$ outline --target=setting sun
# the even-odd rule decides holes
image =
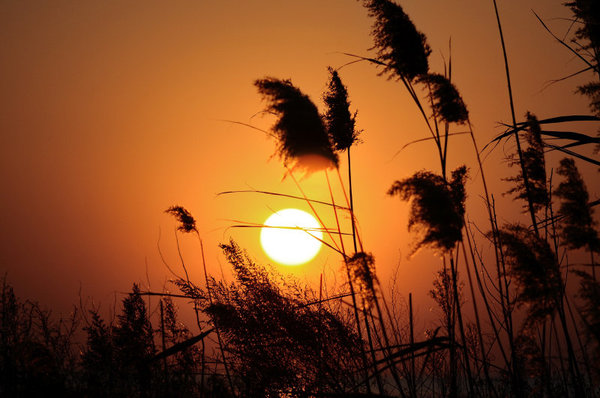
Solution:
[[[302,264],[307,262],[314,258],[321,248],[321,244],[320,240],[323,236],[319,222],[312,215],[297,209],[290,208],[277,211],[266,220],[262,229],[260,238],[263,249],[268,256],[273,260],[279,263],[292,266]]]

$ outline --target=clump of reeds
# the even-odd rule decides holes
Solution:
[[[467,174],[467,169],[464,165],[452,171],[452,180],[448,183],[442,176],[426,171],[421,171],[408,178],[396,181],[388,191],[388,195],[398,195],[403,200],[407,201],[411,200],[411,207],[408,227],[410,231],[415,229],[419,236],[414,248],[413,253],[422,247],[427,246],[446,252],[454,248],[456,242],[461,240],[461,233],[464,222],[464,204],[466,196],[464,186]]]
[[[314,300],[314,293],[306,290],[296,292],[297,286],[274,282],[274,273],[253,262],[234,241],[220,245],[233,269],[236,279],[235,283],[216,282],[213,289],[213,302],[205,310],[220,328],[229,357],[232,370],[237,374],[245,396],[277,396],[286,390],[292,397],[304,391],[318,391],[326,393],[348,394],[360,390],[360,349],[361,343],[351,325],[342,317],[319,304],[322,300]]]
[[[278,118],[272,129],[278,140],[278,153],[285,165],[293,169],[302,169],[308,172],[314,171],[329,167],[338,167],[338,158],[334,151],[325,126],[317,108],[314,103],[288,80],[269,77],[256,80],[254,84],[267,102],[266,111],[275,114]]]

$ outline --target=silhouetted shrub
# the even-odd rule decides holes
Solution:
[[[80,383],[78,379],[77,358],[74,351],[73,334],[76,330],[78,318],[76,312],[69,318],[57,322],[52,319],[49,311],[42,310],[38,304],[30,301],[23,302],[18,299],[5,277],[1,281],[2,294],[0,304],[0,397],[75,396]]]
[[[298,394],[316,392],[349,392],[358,384],[359,358],[361,343],[347,320],[317,304],[310,305],[310,293],[284,283],[279,285],[273,282],[273,276],[266,269],[250,260],[234,242],[220,245],[235,270],[236,282],[231,284],[216,282],[213,291],[213,303],[206,308],[206,312],[211,316],[222,334],[231,365],[243,385],[242,391],[245,396],[274,396],[283,392]]]

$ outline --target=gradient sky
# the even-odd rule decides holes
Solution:
[[[184,205],[196,217],[205,245],[210,273],[228,275],[227,265],[216,246],[232,237],[261,263],[269,261],[258,246],[258,230],[229,229],[234,220],[262,223],[272,211],[291,206],[306,208],[306,204],[251,194],[216,196],[221,191],[253,188],[293,194],[299,193],[291,179],[282,180],[284,169],[274,154],[275,143],[258,131],[222,121],[233,120],[268,128],[273,120],[256,115],[265,106],[252,83],[263,76],[289,78],[318,104],[327,80],[327,66],[338,67],[352,60],[340,52],[369,55],[371,21],[357,0],[158,1],[6,1],[0,3],[0,168],[2,221],[0,225],[0,271],[6,274],[19,296],[34,299],[63,312],[78,301],[79,289],[84,300],[110,304],[116,292],[127,292],[134,281],[159,291],[170,276],[160,259],[157,240],[168,263],[179,270],[173,220],[162,211],[174,204]],[[375,255],[380,277],[386,284],[396,267],[400,294],[413,293],[422,313],[429,309],[425,299],[439,260],[426,250],[408,261],[407,205],[385,194],[392,182],[421,169],[440,171],[432,142],[414,144],[392,158],[405,143],[428,136],[423,121],[401,85],[378,75],[375,66],[360,62],[341,69],[364,142],[352,151],[356,208],[366,249]],[[443,72],[443,60],[449,58],[448,42],[451,37],[453,78],[469,109],[480,148],[501,131],[497,122],[510,120],[500,45],[491,0],[408,0],[400,2],[419,30],[425,33],[433,50],[430,61],[432,71]],[[581,64],[547,34],[531,12],[532,8],[560,35],[567,31],[569,11],[557,0],[500,1],[499,5],[509,52],[518,117],[530,110],[542,118],[561,114],[588,114],[587,99],[572,94],[576,86],[586,81],[585,75],[544,89],[547,82],[580,70]],[[485,230],[480,184],[469,139],[460,135],[450,142],[449,169],[466,162],[472,168],[468,207],[470,218]],[[520,219],[518,204],[500,194],[508,188],[499,180],[514,174],[501,159],[512,150],[511,144],[499,147],[486,158],[485,168],[497,199],[502,222]],[[330,284],[342,282],[339,256],[325,249],[312,263],[293,269],[278,268],[313,283],[322,271]],[[201,283],[200,251],[196,240],[182,236],[181,245],[193,279]],[[309,196],[327,200],[328,194],[322,173],[300,182]],[[588,180],[591,198],[599,198],[598,185]]]

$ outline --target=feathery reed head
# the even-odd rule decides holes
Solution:
[[[529,147],[534,148],[539,152],[543,152],[543,142],[541,136],[541,127],[538,120],[536,116],[530,112],[526,112],[527,128],[527,132],[526,137]]]
[[[175,279],[171,281],[178,289],[186,295],[195,300],[199,302],[202,301],[206,301],[207,296],[201,288],[197,286],[193,283],[184,279]]]
[[[572,40],[577,43],[578,51],[582,56],[587,58],[591,66],[596,73],[597,77],[600,73],[600,3],[596,0],[574,0],[563,4],[570,7],[576,19],[575,23],[579,23],[579,27],[575,32],[575,38]],[[600,116],[600,83],[596,80],[579,87],[577,91],[581,94],[586,95],[590,100],[590,109],[595,115]]]
[[[388,191],[389,195],[399,195],[402,200],[412,201],[408,227],[409,231],[416,229],[419,235],[412,254],[424,246],[429,246],[444,252],[451,250],[457,242],[461,240],[463,223],[465,194],[464,185],[467,174],[467,169],[464,165],[453,171],[450,183],[446,182],[443,177],[430,172],[424,171],[417,172],[411,177],[395,182]]]
[[[351,114],[349,108],[348,94],[346,88],[342,82],[337,71],[329,67],[330,78],[327,85],[327,90],[324,94],[323,97],[327,110],[323,116],[330,139],[336,151],[344,151],[350,148],[356,142],[358,142],[358,136],[360,131],[355,130],[355,124],[356,112]]]
[[[560,225],[561,238],[565,241],[570,248],[575,249],[583,247],[587,247],[593,250],[600,250],[600,240],[597,232],[595,228],[596,223],[593,217],[593,210],[589,204],[589,195],[584,182],[572,158],[563,158],[557,171],[557,173],[565,179],[558,186],[554,192],[555,195],[560,198],[560,205],[559,214],[563,218]]]
[[[517,303],[528,306],[528,322],[535,322],[553,313],[561,299],[563,285],[558,263],[556,257],[547,241],[534,234],[525,227],[518,224],[509,224],[498,230],[498,237],[508,269],[507,273],[511,276],[516,283],[517,289]]]
[[[527,396],[543,396],[542,392],[544,387],[541,384],[542,377],[547,368],[547,364],[542,353],[538,339],[536,338],[537,328],[531,327],[535,325],[529,323],[525,323],[522,329],[515,338],[514,345],[515,366],[519,373],[530,383],[527,388]]]
[[[367,309],[374,302],[375,298],[374,282],[376,278],[374,262],[374,258],[371,253],[357,252],[346,261],[349,268],[352,282],[358,286],[360,294],[363,298]]]
[[[420,75],[427,73],[429,68],[428,60],[431,50],[426,41],[425,35],[417,30],[413,23],[400,6],[389,0],[364,0],[363,4],[369,11],[370,16],[376,18],[371,33],[375,42],[374,46],[377,50],[378,60],[386,64],[385,72],[391,75],[395,75],[399,78],[404,78],[411,80]]]
[[[437,271],[433,284],[433,288],[429,291],[429,295],[436,303],[440,308],[445,316],[445,319],[450,319],[457,304],[455,298],[458,297],[458,301],[462,305],[464,301],[462,292],[463,288],[463,283],[461,282],[455,285],[449,268],[445,267],[442,269]],[[446,323],[445,327],[450,327],[452,326]],[[458,280],[458,274],[457,276],[457,282]],[[455,293],[455,288],[457,289]]]
[[[529,197],[528,197],[525,185],[523,170],[521,168],[516,176],[507,178],[506,181],[514,182],[515,186],[506,192],[510,194],[515,193],[517,198],[526,202],[524,205],[524,212],[528,210],[530,196],[534,210],[539,211],[549,205],[550,197],[547,186],[547,177],[545,167],[545,159],[540,125],[536,116],[529,112],[526,113],[526,125],[525,138],[528,145],[522,152],[522,157],[529,185]],[[514,155],[509,158],[509,166],[521,166],[519,159]]]
[[[600,116],[600,82],[591,82],[579,87],[578,88],[577,92],[588,97],[590,99],[589,108],[595,115]]]
[[[279,140],[277,151],[286,166],[290,165],[292,169],[302,169],[309,173],[328,167],[338,167],[338,158],[334,152],[325,127],[317,108],[312,101],[289,81],[268,77],[256,80],[254,84],[267,103],[266,111],[273,113],[279,118],[272,128]]]
[[[578,39],[582,39],[590,41],[586,44],[582,44],[582,50],[592,49],[591,53],[594,53],[598,58],[600,54],[600,3],[596,0],[575,0],[564,4],[569,7],[570,7],[575,17],[582,23],[575,33],[575,35]]]
[[[428,85],[430,89],[433,102],[433,109],[435,114],[443,121],[449,123],[465,124],[468,120],[468,111],[456,87],[444,76],[436,73],[431,73],[420,76],[418,81]]]
[[[196,224],[195,220],[189,211],[184,208],[180,206],[170,206],[164,213],[170,214],[178,220],[180,224],[177,229],[180,231],[188,233],[193,231],[197,231]]]
[[[588,337],[591,337],[590,341],[595,341],[594,354],[596,369],[600,369],[600,305],[600,282],[596,281],[591,275],[583,271],[576,270],[572,271],[580,277],[580,286],[578,291],[578,295],[581,301],[577,308],[583,319]]]

